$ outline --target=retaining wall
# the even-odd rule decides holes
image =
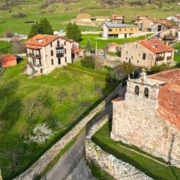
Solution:
[[[94,125],[92,127],[89,131],[88,135],[86,137],[86,156],[87,160],[94,163],[98,166],[104,171],[105,171],[116,179],[127,180],[153,180],[153,179],[149,177],[142,172],[137,169],[131,165],[118,159],[112,155],[102,150],[101,148],[91,141],[91,137],[108,121],[108,116],[106,115],[99,121]]]

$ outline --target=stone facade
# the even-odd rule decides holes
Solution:
[[[113,119],[111,137],[113,139],[116,141],[120,140],[127,144],[134,145],[138,147],[144,151],[149,153],[154,156],[162,158],[166,161],[170,163],[175,166],[180,167],[180,132],[175,125],[171,123],[162,117],[157,111],[159,103],[158,95],[160,91],[163,86],[158,85],[165,83],[155,80],[151,81],[147,78],[145,73],[142,73],[140,79],[128,79],[127,84],[127,91],[124,99],[117,99],[113,101]]]
[[[121,49],[121,61],[124,62],[132,63],[134,65],[138,67],[141,67],[150,68],[156,64],[160,65],[164,63],[169,65],[173,63],[174,55],[174,51],[164,52],[164,49],[161,53],[159,50],[158,54],[155,49],[157,49],[157,47],[149,46],[148,48],[140,42],[144,42],[145,41],[140,41],[138,42],[136,42],[129,44]],[[159,46],[161,42],[162,43],[164,43],[159,40],[155,40],[158,41],[159,41]],[[147,40],[147,42],[149,41],[151,40]],[[157,41],[156,45],[158,43]],[[163,49],[162,47],[161,49]]]
[[[31,76],[37,76],[41,74],[47,74],[51,72],[53,70],[58,67],[66,66],[68,62],[69,63],[72,63],[74,58],[75,58],[76,53],[74,53],[75,49],[78,50],[77,53],[79,52],[79,44],[77,43],[59,36],[51,35],[41,35],[39,34],[34,37],[30,39],[26,42],[27,56],[28,57],[27,68],[26,73],[30,75]]]

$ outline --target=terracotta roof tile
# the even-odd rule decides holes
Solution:
[[[139,42],[140,44],[151,51],[156,54],[166,52],[171,52],[175,50],[171,47],[164,44],[164,42],[163,42],[158,39],[150,39],[148,40],[144,40]]]
[[[12,61],[16,59],[16,57],[15,56],[10,54],[8,54],[0,56],[0,62]]]
[[[173,124],[177,127],[176,128],[180,130],[180,95],[180,86],[176,84],[170,84],[172,83],[168,84],[167,84],[161,87],[160,90],[158,97],[158,101],[159,100],[157,112],[164,118],[172,124]]]
[[[158,73],[151,75],[148,76],[148,78],[153,79],[155,79],[166,82],[167,83],[173,83],[180,84],[180,68],[175,69],[162,71]]]
[[[45,47],[46,46],[60,37],[53,35],[39,34],[37,34],[37,35],[31,38],[27,41],[25,43],[31,46],[41,47]]]

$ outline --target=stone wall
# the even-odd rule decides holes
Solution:
[[[103,151],[100,147],[95,144],[90,140],[86,140],[86,156],[89,161],[92,161],[97,165],[104,171],[105,171],[115,178],[116,179],[121,180],[119,179],[132,180],[151,180],[153,179],[147,176],[143,173],[134,167],[129,164],[124,162],[110,154]]]
[[[151,180],[153,179],[149,177],[129,164],[124,162],[110,154],[105,152],[98,146],[90,140],[93,135],[108,121],[108,116],[106,115],[91,128],[87,136],[86,137],[86,156],[87,160],[91,162],[92,161],[104,171],[105,171],[116,179],[123,179],[123,178],[127,180]]]
[[[17,177],[16,176],[15,180],[31,180],[35,177],[39,175],[47,166],[57,155],[77,134],[81,131],[92,118],[105,108],[106,104],[107,104],[119,93],[122,88],[122,87],[121,83],[108,97],[104,100],[93,110],[84,118],[69,132],[63,137],[46,152],[28,169]]]

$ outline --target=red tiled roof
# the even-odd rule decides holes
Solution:
[[[115,47],[119,47],[119,44],[112,42],[113,43],[109,43],[109,45]]]
[[[111,20],[122,19],[124,19],[124,15],[112,15],[111,18]]]
[[[180,95],[180,86],[176,84],[170,84],[172,83],[168,84],[167,84],[161,87],[159,92],[158,99],[159,100],[157,112],[165,119],[170,122],[170,123],[175,125],[178,130],[180,130]]]
[[[41,34],[37,34],[37,35],[31,38],[27,41],[25,42],[26,44],[31,46],[32,47],[44,47],[51,43],[52,42],[59,38],[58,36],[52,35]]]
[[[149,17],[146,15],[139,15],[135,17],[135,20],[141,20],[143,16],[143,20],[145,16],[147,18]]]
[[[81,49],[76,48],[72,48],[72,53],[77,53],[81,51]]]
[[[171,47],[166,45],[161,41],[158,39],[150,39],[148,40],[144,40],[139,42],[140,44],[151,51],[156,54],[166,52],[171,52],[175,50]]]
[[[162,71],[158,73],[151,75],[148,76],[148,78],[153,79],[155,79],[166,82],[167,83],[172,83],[179,84],[180,86],[180,68],[175,69]]]
[[[15,56],[10,54],[8,54],[0,56],[0,62],[4,62],[17,60],[16,59],[16,57]]]
[[[156,22],[157,21],[153,18],[146,18],[146,20],[148,20],[152,22]]]

